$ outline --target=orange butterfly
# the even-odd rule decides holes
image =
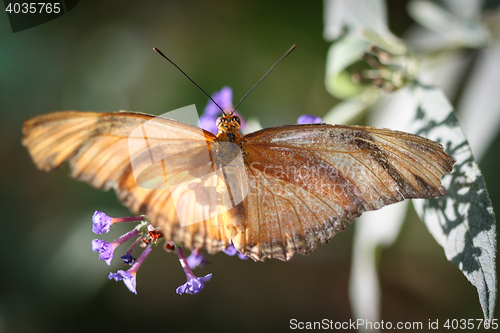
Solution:
[[[193,126],[172,120],[139,113],[101,113],[66,111],[37,116],[25,122],[23,143],[28,149],[37,167],[49,172],[68,159],[72,172],[72,177],[89,183],[94,187],[106,190],[113,188],[121,202],[137,214],[145,214],[153,225],[160,229],[167,241],[177,242],[190,249],[205,248],[210,254],[225,249],[233,242],[238,251],[259,261],[269,257],[288,261],[295,253],[308,254],[320,243],[327,243],[338,232],[345,228],[344,222],[351,221],[365,211],[373,210],[409,198],[425,198],[445,195],[446,191],[441,184],[440,178],[451,171],[455,159],[445,153],[440,144],[416,135],[397,131],[368,127],[321,124],[291,125],[268,128],[241,137],[239,131],[240,119],[229,112],[218,119],[218,136]],[[189,211],[197,199],[188,195],[181,206],[175,205],[169,188],[152,189],[139,187],[133,175],[131,160],[144,158],[144,154],[130,157],[127,138],[131,132],[153,118],[160,130],[168,134],[161,141],[163,148],[169,150],[169,175],[188,178],[199,174],[202,169],[212,170],[222,167],[216,162],[224,159],[228,151],[217,148],[226,143],[232,143],[241,149],[245,171],[248,192],[244,200],[228,211],[200,222],[181,227],[177,214],[184,208]],[[196,158],[200,147],[207,147],[208,143],[213,155],[209,162]],[[182,142],[191,142],[190,149],[186,150]],[[224,176],[230,180],[232,172],[226,170]]]
[[[179,243],[190,249],[205,248],[210,254],[226,249],[232,242],[238,251],[256,260],[271,258],[288,260],[296,253],[309,254],[321,243],[326,243],[349,222],[364,212],[409,198],[426,198],[446,195],[439,178],[453,169],[454,159],[445,153],[439,143],[409,133],[368,127],[321,124],[291,125],[269,128],[241,136],[239,130],[241,122],[232,109],[217,119],[218,135],[179,121],[140,113],[101,113],[66,111],[37,116],[24,122],[23,143],[28,149],[37,167],[48,172],[69,160],[73,177],[105,190],[114,189],[120,201],[134,213],[147,215],[149,222],[161,231],[167,242]],[[147,149],[133,149],[130,143],[138,140],[146,143]],[[294,49],[296,44],[271,68],[257,84],[288,54]],[[146,126],[154,129],[151,135]]]

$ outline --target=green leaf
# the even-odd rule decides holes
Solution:
[[[356,221],[354,225],[354,233],[351,272],[349,282],[349,295],[351,303],[351,307],[354,318],[364,318],[365,320],[373,322],[380,321],[381,305],[381,289],[378,274],[377,263],[380,259],[380,251],[376,251],[381,247],[388,247],[393,244],[397,237],[403,224],[409,201],[407,200],[393,205],[390,205],[380,210],[367,212],[363,213]]]
[[[385,0],[324,0],[324,13],[325,21],[324,36],[326,40],[331,41],[335,40],[343,34],[345,29],[353,33],[357,28],[362,27],[373,31],[380,35],[384,35],[389,33],[387,23],[387,12]]]
[[[323,122],[333,124],[354,124],[362,118],[367,113],[369,108],[377,101],[381,94],[381,91],[372,89],[368,89],[361,94],[352,98],[344,100],[338,103],[328,112],[322,118]]]
[[[361,57],[367,49],[369,45],[369,43],[356,34],[348,34],[331,45],[327,55],[325,85],[329,93],[335,97],[341,99],[349,98],[358,95],[364,91],[367,88],[352,81],[351,76],[345,69],[349,66],[361,60]]]
[[[484,47],[487,43],[490,37],[488,32],[476,18],[472,19],[458,18],[443,8],[429,1],[419,0],[413,0],[408,5],[408,12],[413,19],[426,28],[440,34],[452,42],[457,46],[474,47]]]
[[[448,192],[447,196],[423,200],[413,200],[416,210],[437,242],[443,247],[447,259],[454,263],[477,289],[481,306],[486,319],[492,319],[497,295],[495,258],[496,254],[496,222],[493,210],[481,172],[473,157],[467,140],[448,100],[440,89],[416,84],[413,88],[413,95],[417,103],[416,114],[411,124],[413,132],[441,143],[445,147],[445,151],[457,160],[452,173],[444,176],[442,181]]]

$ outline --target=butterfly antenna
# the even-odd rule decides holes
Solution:
[[[258,86],[279,63],[295,49],[295,48],[299,45],[295,44],[273,65],[257,83],[250,89],[236,105],[231,112],[231,113],[235,111],[236,109],[249,94]]]
[[[155,48],[153,48],[153,50],[160,54],[163,57],[173,65],[186,77],[197,87],[206,95],[207,95],[210,100],[221,110],[223,114],[226,114],[222,108],[217,104],[211,96],[207,93],[197,84],[177,65],[171,60],[162,53],[159,49]]]

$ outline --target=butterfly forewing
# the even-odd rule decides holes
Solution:
[[[105,190],[113,188],[121,201],[135,213],[146,214],[152,223],[161,229],[167,240],[183,243],[188,247],[205,247],[210,252],[216,252],[228,246],[230,242],[226,234],[222,215],[213,215],[202,222],[184,228],[180,226],[175,204],[169,188],[165,186],[165,178],[180,184],[213,169],[211,160],[200,158],[201,146],[207,151],[210,142],[215,141],[215,136],[198,128],[172,120],[138,113],[96,113],[67,111],[38,116],[27,121],[23,129],[24,134],[23,143],[28,149],[36,165],[41,169],[49,171],[59,166],[67,159],[70,164],[73,177]],[[149,131],[148,141],[150,150],[141,149],[129,144],[129,136],[138,128],[155,118],[155,131]],[[193,214],[201,214],[191,200],[189,191],[186,196],[178,195],[179,205],[183,218]],[[162,160],[158,161],[151,160],[151,156],[156,157],[163,151],[163,162],[168,159],[168,176],[164,173],[167,169],[162,166]],[[138,186],[132,165],[138,167],[138,181],[143,187]],[[143,140],[143,137],[133,136],[132,140]]]

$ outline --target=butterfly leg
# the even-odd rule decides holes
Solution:
[[[234,247],[241,253],[244,254],[246,243],[246,211],[244,201],[235,206],[233,209],[229,210],[227,215],[228,221],[227,227],[231,233],[231,236]]]

